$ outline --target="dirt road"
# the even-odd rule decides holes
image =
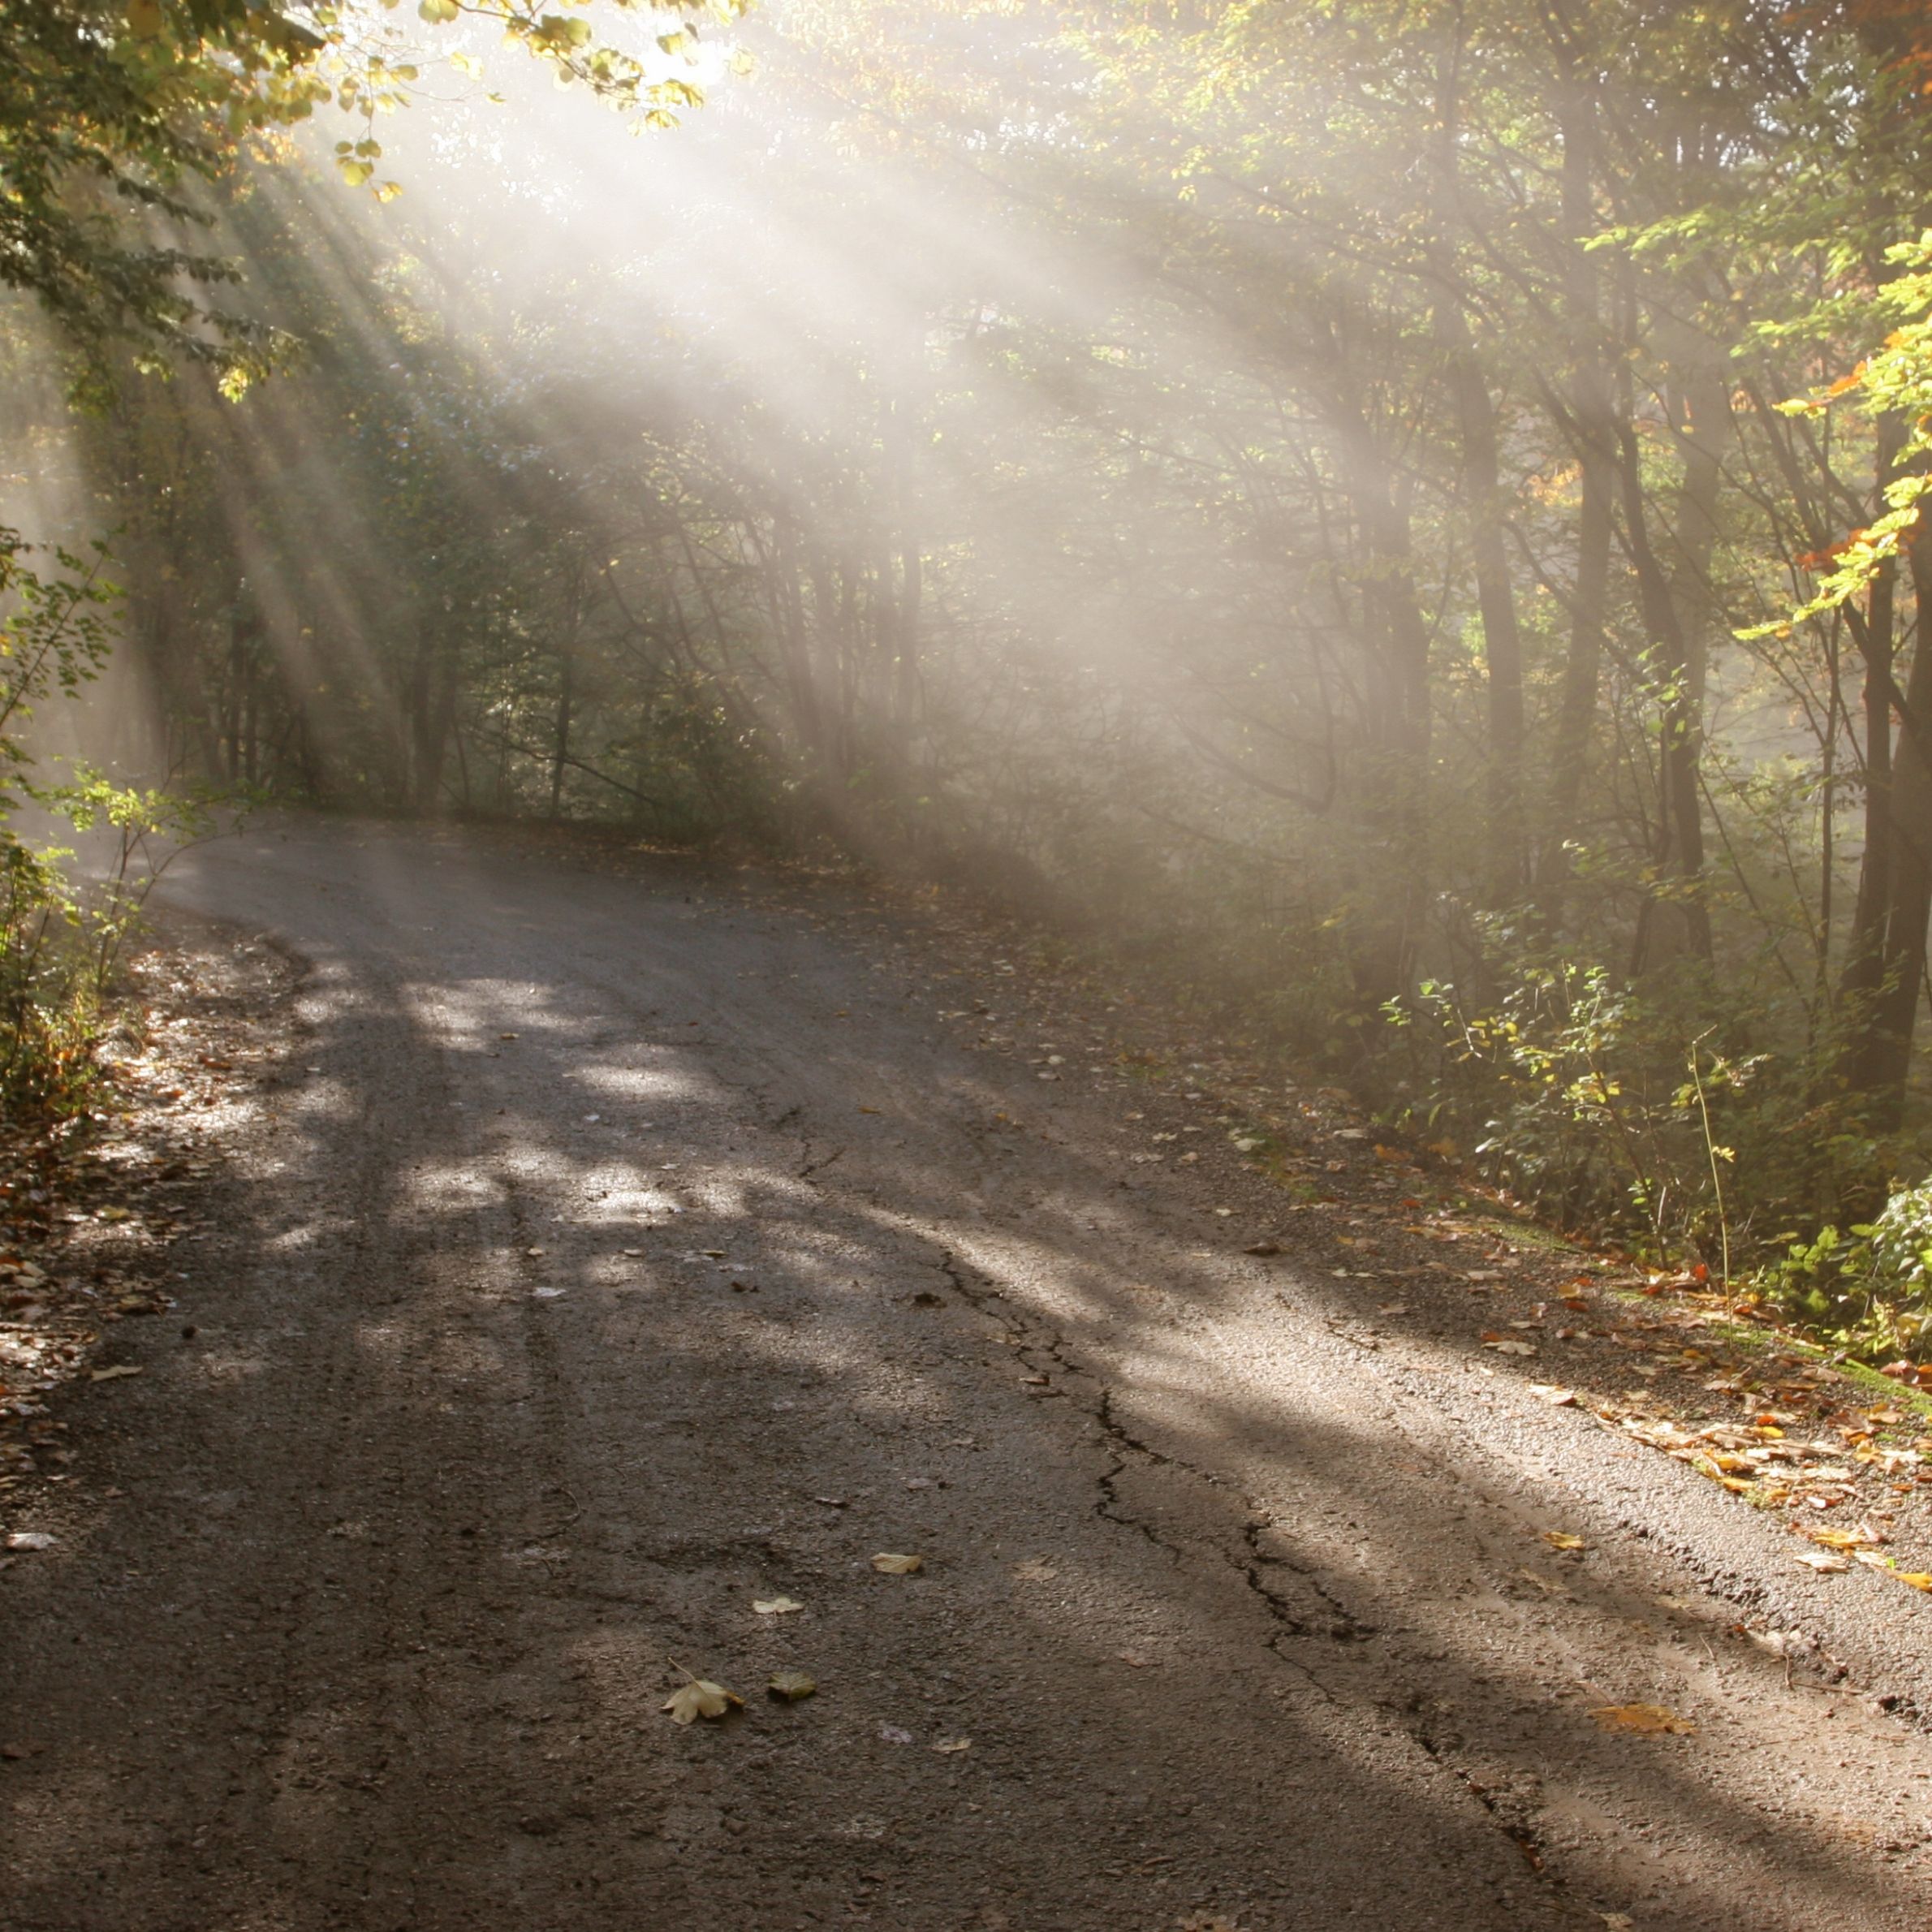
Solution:
[[[1880,1579],[1796,1572],[1786,1534],[1683,1468],[1546,1404],[1417,1303],[1366,1326],[1327,1274],[1241,1253],[1271,1227],[1266,1201],[1209,1162],[1127,1186],[1117,1077],[1063,1054],[1061,1078],[973,1051],[916,966],[813,919],[801,891],[675,867],[622,878],[425,834],[291,823],[196,854],[173,890],[183,904],[274,932],[306,960],[294,1053],[261,1093],[171,1320],[115,1343],[145,1374],[81,1392],[66,1410],[91,1473],[54,1548],[0,1575],[5,1671],[2,1919],[19,1932],[542,1932],[835,1926],[1137,1932],[1167,1928],[1906,1928],[1931,1910],[1932,1745],[1861,1694],[1740,1637],[1740,1602],[1813,1623],[1852,1606],[1861,1643],[1923,1675],[1932,1608]],[[662,1714],[677,1664],[744,1694],[743,1713],[683,1728]],[[1693,1731],[1607,1729],[1592,1709],[1662,1708]],[[776,1671],[809,1672],[817,1694],[787,1705],[763,1694]],[[918,1574],[878,1573],[878,1553],[921,1555]]]

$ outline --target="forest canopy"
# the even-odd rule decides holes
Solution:
[[[1680,5],[1602,0],[1287,0],[1236,6],[1013,0],[778,0],[749,15],[428,0],[419,9],[201,0],[0,0],[0,274],[8,283],[9,522],[39,541],[106,542],[121,602],[113,668],[82,735],[92,754],[142,783],[204,780],[359,810],[613,822],[649,839],[843,855],[980,891],[1361,1088],[1388,1119],[1563,1222],[1713,1272],[1752,1268],[1812,1319],[1884,1352],[1919,1346],[1917,1302],[1873,1296],[1876,1250],[1931,1248],[1923,1009],[1932,883],[1932,31],[1910,0]]]

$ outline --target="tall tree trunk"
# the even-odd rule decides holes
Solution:
[[[1357,909],[1350,951],[1358,996],[1370,1008],[1408,993],[1413,985],[1429,896],[1430,872],[1427,787],[1431,719],[1428,627],[1415,585],[1410,518],[1392,468],[1364,412],[1339,418],[1343,472],[1363,554],[1361,586],[1373,694],[1362,814],[1369,830],[1388,846],[1398,886]]]
[[[1568,406],[1574,422],[1581,490],[1569,630],[1550,748],[1550,788],[1544,842],[1537,869],[1539,892],[1550,916],[1568,872],[1567,845],[1576,833],[1596,718],[1605,645],[1615,508],[1616,433],[1613,378],[1607,364],[1597,267],[1583,244],[1598,226],[1593,201],[1594,103],[1581,91],[1566,103],[1561,118],[1565,298],[1572,360]]]
[[[1655,675],[1665,694],[1659,705],[1657,834],[1652,857],[1658,888],[1645,903],[1633,950],[1633,964],[1641,972],[1687,954],[1708,964],[1713,951],[1706,888],[1701,789],[1703,722],[1710,638],[1722,616],[1712,581],[1724,459],[1735,429],[1721,347],[1687,323],[1674,326],[1671,361],[1684,373],[1671,404],[1682,460],[1667,538],[1652,537],[1634,429],[1622,425],[1621,492]]]
[[[1864,621],[1852,631],[1865,666],[1861,705],[1865,726],[1865,811],[1859,879],[1844,967],[1839,980],[1839,1002],[1846,1032],[1839,1071],[1852,1091],[1867,1093],[1884,1085],[1884,1053],[1874,1032],[1878,1019],[1874,1005],[1890,967],[1887,934],[1891,908],[1895,841],[1892,727],[1895,675],[1896,567],[1889,559],[1872,582]],[[1905,425],[1894,415],[1878,424],[1874,500],[1882,502],[1904,439]]]
[[[1879,970],[1876,984],[1852,1016],[1852,1031],[1845,1059],[1848,1085],[1865,1102],[1868,1123],[1878,1132],[1893,1131],[1902,1118],[1913,1037],[1926,966],[1928,916],[1932,914],[1932,533],[1921,523],[1909,546],[1908,560],[1917,607],[1916,635],[1907,685],[1902,694],[1888,678],[1891,699],[1901,712],[1901,727],[1892,756],[1884,908],[1877,935]]]
[[[1495,406],[1465,311],[1455,254],[1455,237],[1461,224],[1458,180],[1463,19],[1457,6],[1453,40],[1438,68],[1439,158],[1431,264],[1438,287],[1431,317],[1457,423],[1473,569],[1484,637],[1487,734],[1487,867],[1491,898],[1506,902],[1519,895],[1526,878],[1521,790],[1524,726],[1522,641],[1507,555],[1505,523],[1507,498],[1502,485]]]

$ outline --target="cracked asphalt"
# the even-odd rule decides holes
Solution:
[[[97,1486],[69,1499],[60,1548],[0,1577],[7,1731],[28,1743],[2,1766],[5,1923],[24,1932],[264,1932],[876,1926],[1081,1932],[1381,1927],[1906,1928],[1932,1905],[1932,1744],[1874,1706],[1885,1671],[1921,1680],[1929,1609],[1866,1578],[1796,1578],[1781,1533],[1684,1468],[1532,1399],[1509,1368],[1425,1326],[1370,1333],[1324,1274],[1241,1251],[1280,1225],[1261,1182],[1231,1162],[1123,1179],[1121,1081],[1106,1068],[1052,1083],[954,1038],[917,945],[872,943],[839,916],[836,888],[650,860],[620,876],[481,839],[297,819],[190,854],[169,889],[179,905],[273,935],[304,967],[278,1060],[250,1099],[172,1324],[116,1340],[143,1374],[68,1403]],[[683,1728],[662,1713],[686,1670],[740,1693],[743,1711]],[[1753,1606],[1826,1631],[1779,1654],[1740,1628]],[[1648,1703],[1693,1727],[1655,1736],[1607,1727],[1592,1711]],[[781,1670],[817,1680],[799,1703],[762,1694]],[[878,1574],[879,1552],[920,1555],[917,1575]]]

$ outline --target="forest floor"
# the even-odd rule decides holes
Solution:
[[[1024,1932],[1313,1932],[1331,1926],[1869,1929],[1923,1926],[1932,1884],[1932,1443],[1920,1400],[1732,1321],[1714,1297],[1568,1247],[1378,1139],[1339,1094],[1261,1073],[1160,1011],[1035,969],[1012,935],[960,912],[836,882],[521,838],[269,820],[182,860],[164,943],[141,963],[149,1044],[125,1066],[126,1116],[58,1174],[13,1149],[0,1257],[0,1896],[19,1932],[856,1926]],[[664,1708],[695,1674],[744,1701],[684,1725]]]

